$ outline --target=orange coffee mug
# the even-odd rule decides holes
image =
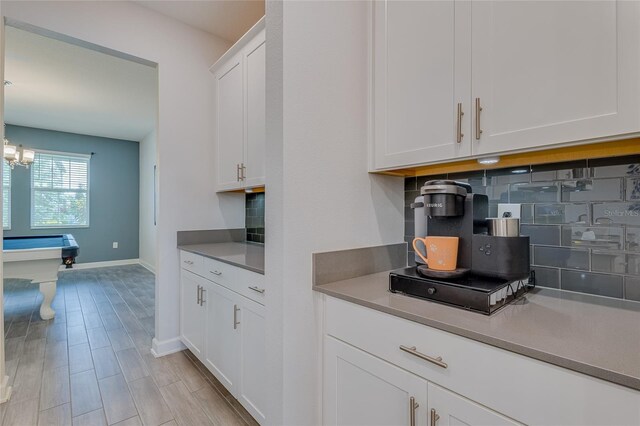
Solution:
[[[456,270],[459,238],[457,237],[433,236],[428,236],[424,238],[415,237],[412,244],[415,251],[430,269],[442,271],[451,271]],[[422,241],[426,249],[426,253],[422,253],[415,243],[418,241]]]

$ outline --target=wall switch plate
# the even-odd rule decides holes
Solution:
[[[113,248],[116,249],[118,248],[118,242],[113,242]]]
[[[520,219],[521,213],[521,204],[499,203],[498,206],[498,217],[500,218],[504,217],[504,213],[511,212],[511,217]]]

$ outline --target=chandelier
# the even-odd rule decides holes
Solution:
[[[12,170],[16,165],[21,166],[28,168],[33,163],[35,156],[35,151],[28,149],[24,149],[20,144],[17,148],[15,145],[11,145],[8,139],[5,136],[4,140],[4,144],[3,157]]]

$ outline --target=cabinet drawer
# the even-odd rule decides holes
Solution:
[[[231,290],[243,295],[250,299],[259,303],[264,304],[265,292],[266,292],[264,275],[260,274],[235,266],[209,258],[204,258],[204,277]]]
[[[180,251],[180,260],[181,268],[192,272],[199,275],[202,275],[203,263],[203,257],[186,251]]]
[[[640,424],[640,392],[636,391],[446,332],[332,297],[325,297],[325,329],[326,333],[392,363],[432,382],[522,422],[533,424],[593,425],[598,424]],[[443,368],[414,354],[401,350],[399,346],[414,347],[419,352],[433,358],[440,357],[447,367]],[[430,302],[425,302],[426,310]]]

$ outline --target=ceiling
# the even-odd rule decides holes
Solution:
[[[167,1],[150,0],[152,1],[135,1],[136,3],[165,15],[234,43],[265,14],[265,0],[207,0],[193,1],[189,0]]]
[[[155,128],[157,112],[157,72],[156,68],[39,35],[8,26],[6,30],[5,63],[5,78],[14,84],[5,87],[5,123],[11,124],[120,139],[139,141]]]

